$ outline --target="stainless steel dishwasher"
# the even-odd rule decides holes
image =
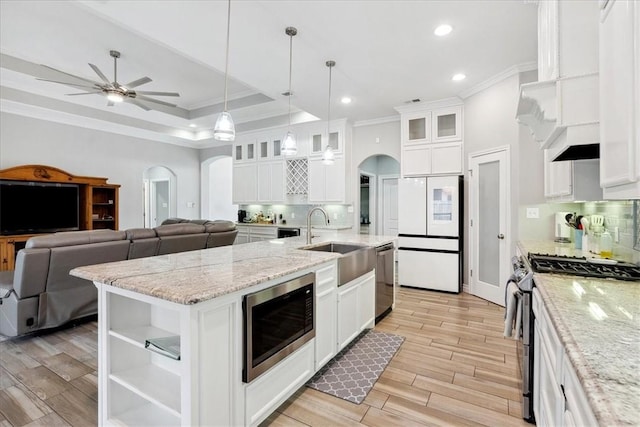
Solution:
[[[394,299],[395,268],[395,262],[394,257],[395,249],[393,244],[388,244],[376,248],[377,257],[376,266],[376,296],[375,300],[376,306],[376,323],[389,313],[391,310]]]

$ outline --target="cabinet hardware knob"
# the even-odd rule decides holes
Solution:
[[[504,234],[500,233],[500,235],[499,233],[497,237],[499,237],[497,238],[503,240],[504,238]]]

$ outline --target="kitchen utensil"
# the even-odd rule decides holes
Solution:
[[[570,213],[569,213],[565,215],[565,218],[568,226],[576,228],[571,224],[574,224],[574,219],[573,221],[574,215]]]
[[[582,217],[580,221],[582,225],[583,231],[584,229],[584,235],[586,235],[588,234],[589,222],[588,218],[584,217]]]
[[[598,228],[603,227],[604,221],[604,217],[601,215],[592,215],[591,218],[591,223],[592,227],[596,227]]]

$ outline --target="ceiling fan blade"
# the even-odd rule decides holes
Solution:
[[[94,91],[92,92],[88,92],[76,93],[66,94],[64,95],[71,96],[85,95],[94,94],[100,94],[103,92],[101,91]]]
[[[40,64],[44,67],[54,71],[74,78],[77,79],[99,86],[101,84],[94,81],[78,76],[62,71],[46,65]]]
[[[89,63],[89,65],[94,71],[102,80],[105,84],[110,85],[111,85],[111,83],[108,79],[99,69],[96,65]]]
[[[142,78],[135,80],[125,85],[123,85],[127,88],[134,88],[144,84],[148,83],[152,81],[153,80],[148,77],[142,77]]]
[[[157,103],[163,105],[171,107],[176,107],[176,105],[152,98],[142,95],[137,95],[136,98],[137,99],[144,101]]]
[[[168,92],[148,91],[136,91],[137,94],[147,95],[162,96],[169,96],[180,97],[179,93],[173,92]]]
[[[125,98],[127,103],[128,102],[131,103],[147,111],[149,111],[152,109],[139,102],[136,99],[132,98]]]
[[[68,82],[57,81],[53,80],[38,78],[36,78],[37,80],[62,84],[75,87],[81,88],[98,89],[97,85],[90,86],[86,85],[82,85]]]

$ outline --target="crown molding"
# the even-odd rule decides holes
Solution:
[[[389,116],[373,119],[357,121],[353,123],[353,127],[359,127],[376,125],[393,122],[400,121],[400,117],[396,115],[392,116]]]
[[[537,62],[535,61],[514,65],[482,82],[468,89],[463,91],[458,94],[460,98],[465,99],[482,91],[514,75],[524,72],[535,70],[537,69]]]

